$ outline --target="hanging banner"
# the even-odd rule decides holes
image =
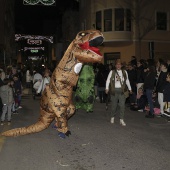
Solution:
[[[40,5],[51,6],[55,6],[56,4],[55,0],[23,0],[23,4],[26,5]]]

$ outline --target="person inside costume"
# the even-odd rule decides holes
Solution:
[[[93,108],[94,104],[95,96],[94,84],[95,78],[93,67],[93,65],[87,64],[85,64],[82,69],[80,73],[79,79],[78,81],[76,90],[75,95],[75,103],[76,109],[84,109],[87,113],[89,112],[93,112]]]
[[[34,124],[27,127],[18,128],[7,131],[2,133],[3,136],[15,136],[24,135],[32,133],[39,132],[47,128],[55,118],[56,122],[55,126],[59,137],[64,138],[71,134],[68,127],[68,121],[70,117],[72,117],[75,112],[75,106],[72,101],[73,87],[76,86],[79,76],[79,74],[84,63],[90,63],[101,62],[103,58],[97,46],[101,45],[104,39],[103,35],[100,31],[96,30],[86,30],[84,31],[80,31],[76,36],[67,49],[63,57],[53,72],[50,81],[49,85],[45,87],[42,94],[40,104],[40,117],[38,121]]]

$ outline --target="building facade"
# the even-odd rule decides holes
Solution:
[[[166,59],[170,58],[170,24],[169,20],[170,8],[170,1],[162,0],[142,0],[144,1],[136,0],[104,0],[80,0],[80,24],[82,30],[89,29],[96,29],[101,30],[104,35],[105,39],[101,50],[104,56],[104,63],[114,63],[115,59],[120,58],[126,63],[130,61],[132,56],[136,56],[137,59],[147,59],[151,58],[155,59],[162,58]]]
[[[15,51],[15,39],[14,41],[15,35],[15,24],[14,5],[15,1],[7,0],[0,0],[0,63],[5,66],[7,64],[12,63],[12,59],[14,59],[16,58]]]

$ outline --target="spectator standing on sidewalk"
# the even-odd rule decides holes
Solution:
[[[131,59],[130,63],[132,66],[132,67],[136,68],[137,66],[137,61],[136,56],[132,56]]]
[[[99,70],[97,74],[96,81],[97,79],[98,88],[100,103],[104,103],[106,102],[106,98],[105,87],[108,74],[107,69],[106,71],[105,65],[101,64],[99,66]]]
[[[149,114],[144,117],[148,118],[154,118],[154,108],[152,98],[152,94],[155,86],[156,76],[156,71],[155,66],[148,66],[146,74],[144,81],[144,85],[143,87],[146,93],[147,98],[149,106]]]
[[[167,73],[168,65],[166,62],[162,62],[160,68],[160,74],[159,74],[156,86],[156,90],[158,94],[158,100],[160,107],[160,115],[164,113],[164,109],[163,94],[163,90],[167,82],[166,80],[168,72]]]
[[[41,70],[37,69],[36,68],[35,73],[33,76],[33,84],[34,84],[38,81],[42,80],[43,77],[42,76],[40,73],[40,71]]]
[[[6,77],[6,75],[3,69],[0,68],[1,76],[1,80],[3,81]]]
[[[130,64],[128,66],[128,70],[126,70],[128,74],[129,81],[132,89],[132,93],[133,94],[129,95],[130,105],[131,106],[135,104],[136,102],[136,94],[137,96],[136,92],[137,90],[136,85],[137,77],[137,73],[134,67]]]
[[[44,90],[47,84],[48,85],[50,82],[50,72],[48,71],[47,70],[44,74],[44,76],[39,87],[37,91],[37,94],[41,93],[41,95]]]
[[[10,125],[11,121],[11,113],[13,101],[14,101],[13,96],[13,92],[10,84],[10,80],[7,78],[5,78],[4,81],[4,85],[0,87],[0,96],[2,99],[3,107],[3,111],[1,117],[1,125],[4,125],[5,117],[7,112],[7,114],[8,125]]]
[[[141,60],[137,62],[137,65],[136,72],[137,70],[136,75],[137,73],[136,81],[136,85],[137,87],[136,92],[138,95],[138,89],[142,87],[144,82],[144,68],[143,63]]]
[[[106,85],[106,93],[107,95],[110,89],[111,97],[111,123],[114,123],[114,118],[116,114],[116,110],[118,105],[119,105],[120,111],[120,123],[122,126],[126,126],[126,124],[124,121],[125,103],[125,96],[124,91],[125,93],[125,87],[127,86],[130,92],[131,93],[132,93],[130,83],[128,77],[127,71],[123,70],[122,68],[122,64],[120,59],[116,60],[115,69],[110,71],[110,72],[107,78]],[[109,90],[109,86],[111,87]]]
[[[26,88],[31,88],[32,86],[32,77],[30,68],[28,68],[26,72]]]
[[[18,103],[16,99],[15,101],[16,97],[14,86],[14,80],[12,79],[11,78],[10,83],[13,93],[13,97],[14,101],[12,105],[12,113],[14,114],[18,114],[17,108],[18,110]]]
[[[22,108],[21,105],[21,101],[22,89],[22,85],[20,80],[19,79],[17,74],[13,76],[14,83],[13,88],[14,86],[15,96],[15,105],[16,109]]]
[[[4,85],[2,77],[3,77],[3,73],[0,69],[0,88],[3,84]]]

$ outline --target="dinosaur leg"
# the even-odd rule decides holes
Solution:
[[[53,126],[53,128],[57,128],[56,129],[59,127],[63,127],[64,129],[66,125],[67,127],[67,123],[64,122],[67,122],[70,117],[72,117],[75,112],[75,106],[71,103],[67,109],[66,112],[66,120],[62,119],[64,118],[57,117],[55,118],[56,122]]]
[[[75,112],[76,109],[73,103],[71,103],[67,109],[67,120],[71,117],[72,117]]]
[[[65,133],[68,131],[67,120],[67,107],[69,102],[68,98],[61,96],[57,96],[57,100],[53,100],[51,96],[51,99],[49,101],[50,107],[53,111],[55,114],[55,116],[56,124],[52,126],[55,128],[60,132]]]

